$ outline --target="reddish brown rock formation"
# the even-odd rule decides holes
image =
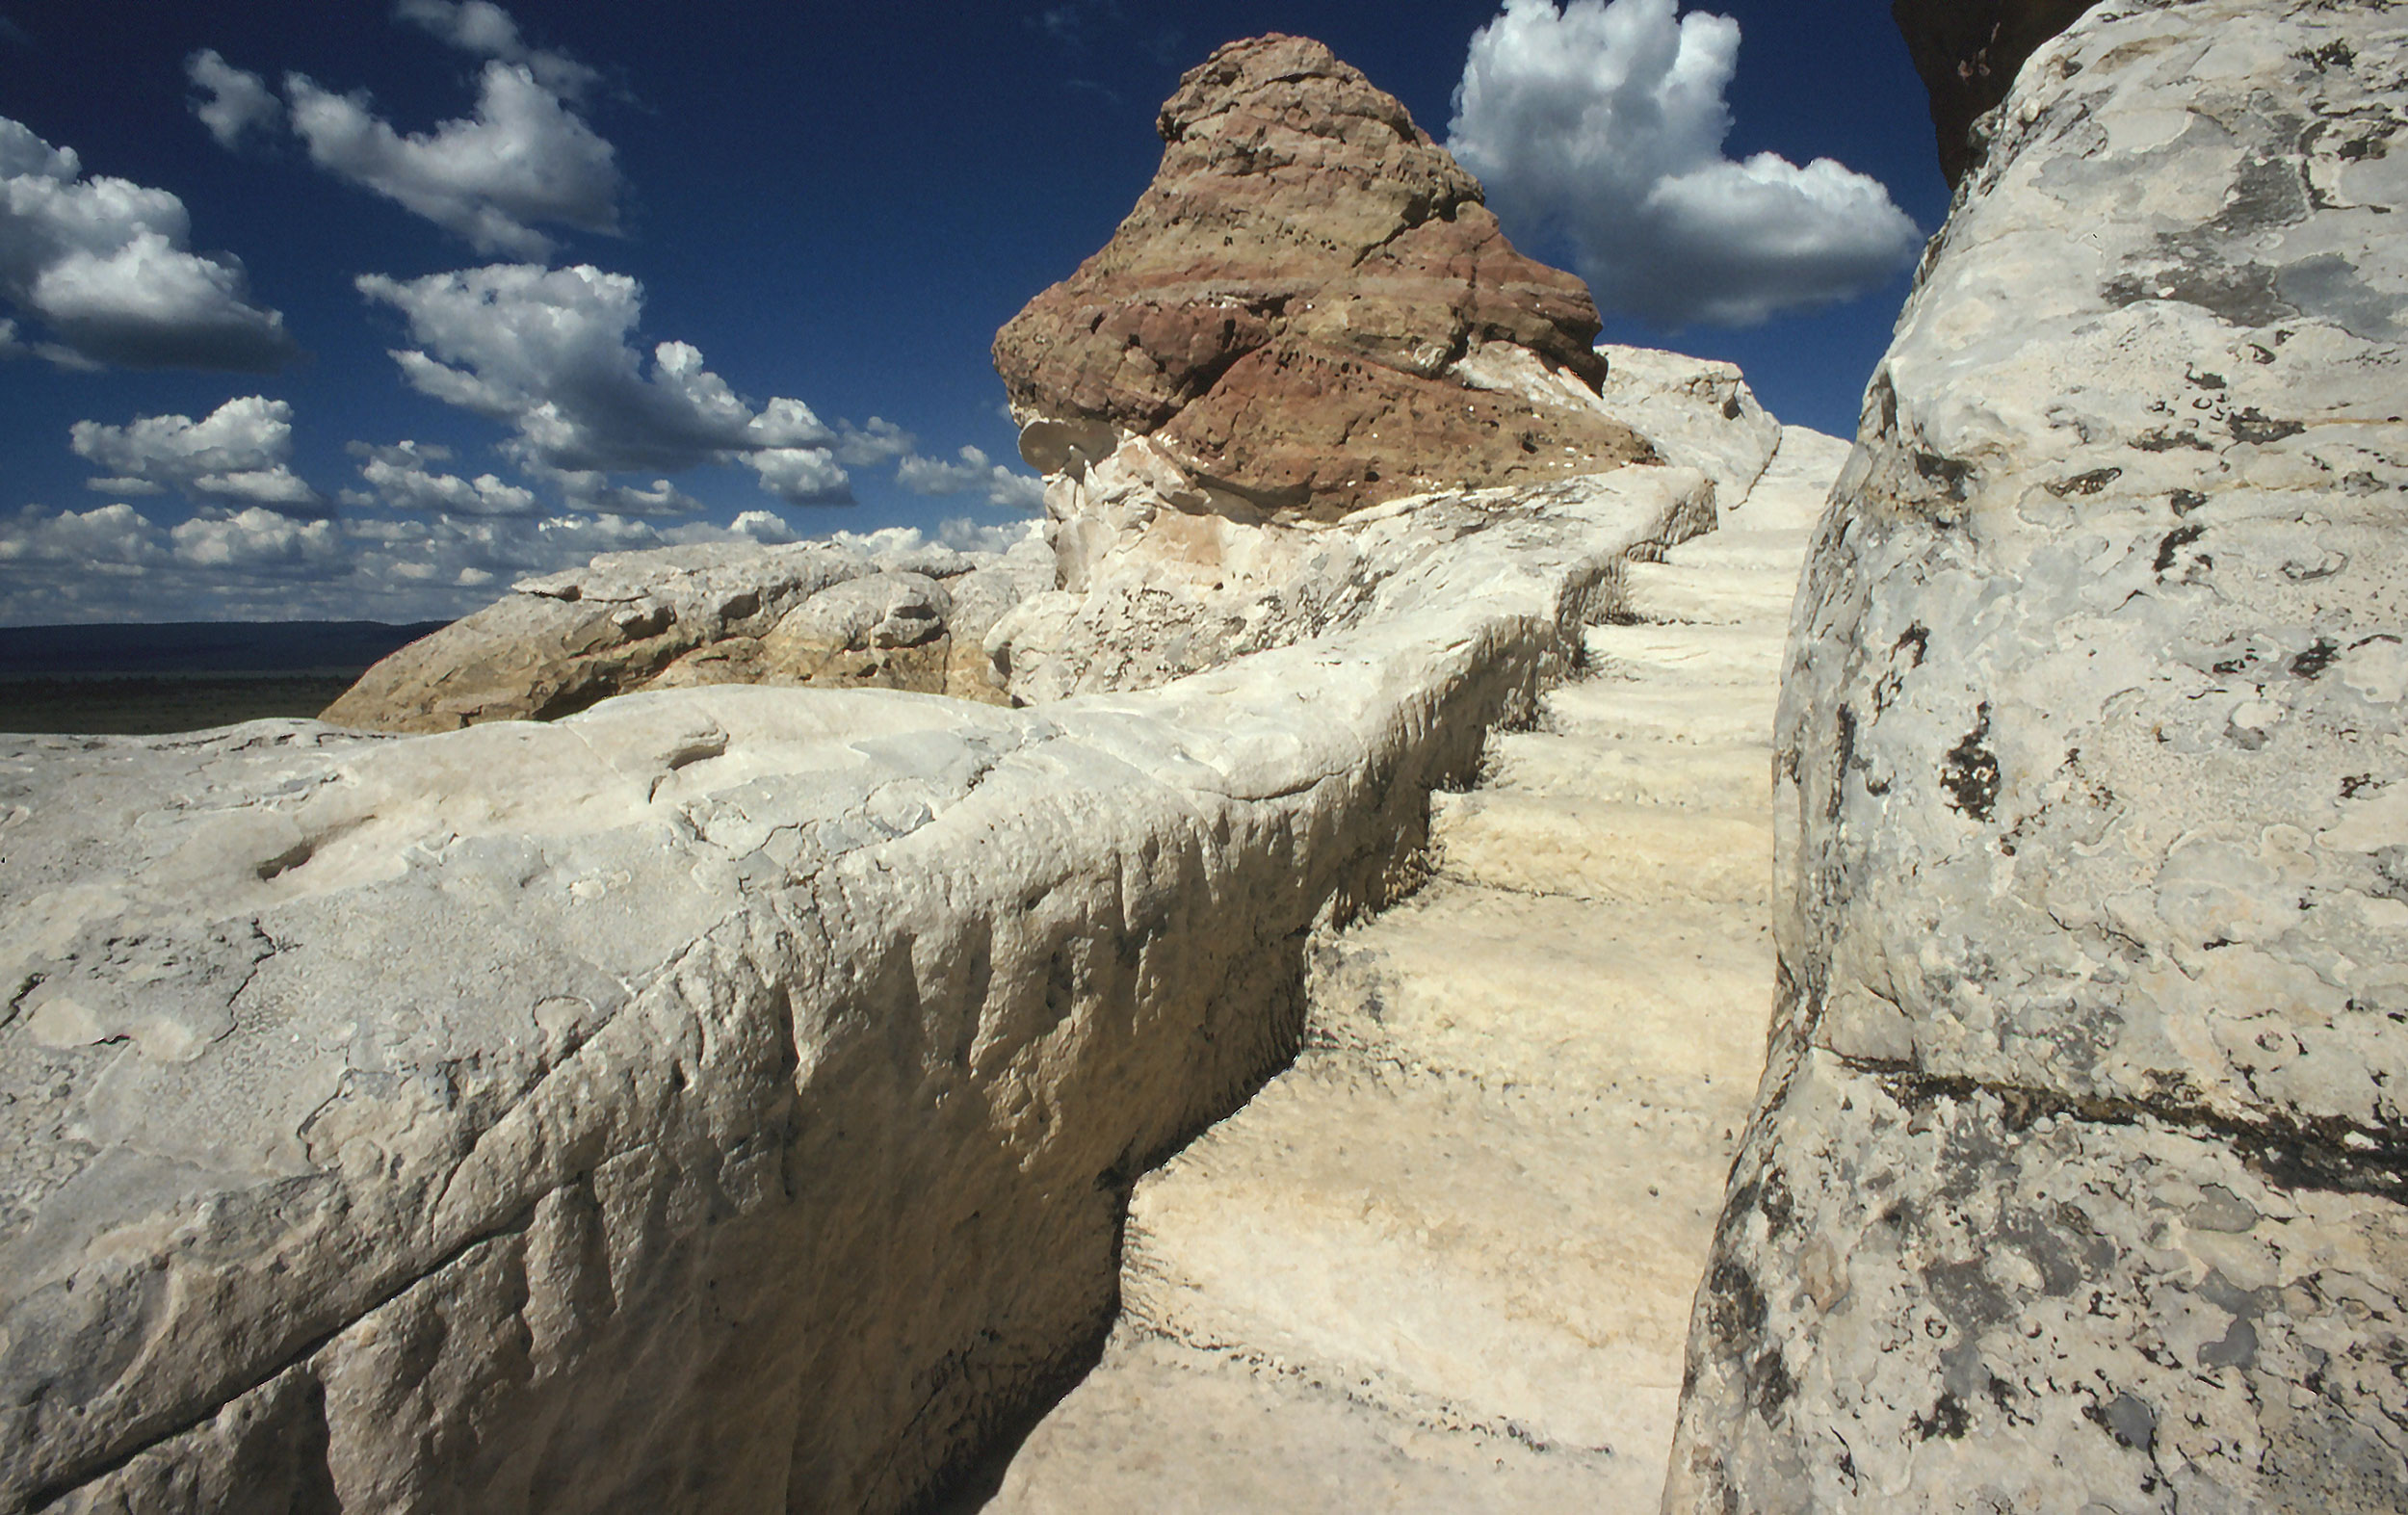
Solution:
[[[1893,0],[1892,12],[1927,91],[1943,170],[1952,186],[1977,163],[1979,154],[1971,133],[1974,121],[2002,101],[2025,60],[2089,9],[2098,0]]]
[[[1315,40],[1275,35],[1229,44],[1186,75],[1158,120],[1166,147],[1156,179],[1107,247],[1023,310],[996,338],[995,362],[1022,421],[1103,423],[1158,437],[1199,482],[1282,513],[1329,518],[1363,505],[1446,485],[1521,483],[1650,457],[1646,443],[1620,424],[1579,406],[1534,409],[1525,397],[1464,385],[1449,370],[1482,344],[1508,344],[1595,388],[1605,365],[1590,348],[1601,325],[1584,283],[1515,252],[1483,204],[1479,184],[1415,124],[1405,108]],[[1035,453],[1066,434],[1049,427]]]

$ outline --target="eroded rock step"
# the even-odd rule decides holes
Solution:
[[[1807,431],[1778,457],[1712,560],[1712,535],[1630,574],[1641,624],[1596,627],[1587,639],[1587,677],[1546,697],[1537,729],[1496,738],[1480,788],[1433,800],[1433,883],[1317,952],[1307,1051],[1292,1069],[1138,1188],[1124,1240],[1124,1313],[1100,1367],[1035,1429],[989,1511],[1653,1511],[1662,1485],[1690,1308],[1729,1164],[1760,1073],[1772,971],[1768,927],[1770,731],[1790,600],[1809,524],[1843,453]]]
[[[1443,875],[1525,893],[1557,893],[1632,904],[1676,900],[1759,910],[1767,903],[1772,848],[1772,824],[1764,811],[1727,812],[1599,802],[1543,793],[1499,789],[1432,797],[1432,849]]]

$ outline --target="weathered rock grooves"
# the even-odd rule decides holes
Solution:
[[[1393,508],[1452,549],[1417,553],[1350,629],[1149,692],[1018,713],[903,693],[716,688],[625,696],[548,726],[505,721],[440,736],[377,739],[289,721],[160,740],[20,739],[5,754],[6,1141],[0,1508],[98,1509],[214,1499],[223,1507],[407,1510],[902,1508],[1070,1365],[1109,1320],[1121,1198],[1137,1171],[1236,1102],[1294,1048],[1310,933],[1388,898],[1423,842],[1428,789],[1471,770],[1488,725],[1525,711],[1615,598],[1625,552],[1695,531],[1712,511],[1701,475],[1657,469]]]

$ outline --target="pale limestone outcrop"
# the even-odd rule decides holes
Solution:
[[[1122,436],[1104,454],[1067,454],[1046,483],[1047,530],[1058,562],[1059,588],[1028,598],[995,623],[984,643],[998,678],[1019,703],[1038,703],[1088,692],[1144,688],[1303,636],[1321,635],[1384,613],[1380,579],[1427,554],[1448,551],[1451,507],[1418,500],[1370,507],[1331,522],[1283,518],[1229,508],[1191,483],[1177,458],[1151,436]],[[1780,443],[1781,431],[1732,366],[1640,349],[1601,349],[1610,367],[1601,393],[1504,345],[1490,345],[1456,365],[1460,381],[1527,407],[1582,407],[1644,434],[1666,461],[1704,472],[1722,501],[1743,499]]]
[[[2393,225],[2407,199],[2408,20],[2379,6],[2109,0],[2028,60],[1931,254],[1880,373],[1799,597],[1782,701],[1776,930],[1784,986],[1771,1060],[1697,1311],[1670,1510],[2396,1510],[2408,1506],[2408,624],[2397,546],[2408,522],[2408,248]]]
[[[500,601],[392,654],[373,667],[323,714],[329,722],[359,729],[411,732],[450,731],[489,720],[558,718],[617,694],[650,689],[730,683],[904,689],[1001,704],[1007,698],[982,650],[985,634],[1014,604],[1051,586],[1052,566],[1034,540],[1004,554],[966,553],[933,543],[873,550],[828,539],[771,547],[726,543],[601,555],[583,567],[521,581]]]
[[[0,1509],[707,1510],[900,1509],[1069,1369],[1110,1319],[1119,1212],[1137,1172],[1234,1104],[1294,1047],[1309,935],[1388,897],[1424,841],[1428,790],[1470,773],[1491,724],[1523,714],[1616,598],[1624,558],[1696,529],[1712,509],[1693,471],[1635,468],[1600,478],[1429,502],[1431,533],[1377,546],[1377,616],[1153,690],[1015,712],[888,692],[709,688],[633,694],[563,719],[398,738],[275,721],[168,740],[19,739],[0,749]]]

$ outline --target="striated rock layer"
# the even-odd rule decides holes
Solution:
[[[1822,525],[1793,622],[1780,721],[1776,936],[1783,984],[1771,1058],[1691,1328],[1690,1375],[1667,1509],[1705,1511],[2398,1511],[2408,1505],[2408,242],[2397,230],[2408,196],[2408,13],[2311,0],[2110,0],[2027,62],[1872,383],[1858,445]]]
[[[1623,568],[1711,519],[1709,483],[1689,470],[1639,470],[1428,502],[1380,547],[1378,609],[1343,633],[1267,651],[1159,690],[1016,712],[895,692],[717,688],[639,692],[565,718],[397,738],[275,721],[171,739],[32,738],[0,744],[0,1510],[874,1512],[906,1508],[1076,1367],[1112,1319],[1120,1217],[1135,1176],[1234,1105],[1295,1049],[1310,942],[1395,895],[1426,840],[1428,792],[1468,778],[1493,724],[1520,718],[1578,656],[1581,629],[1618,611]]]
[[[1565,403],[1540,407],[1464,378],[1459,366],[1491,346],[1595,392],[1606,364],[1590,348],[1601,323],[1581,280],[1520,256],[1504,237],[1475,179],[1415,124],[1403,106],[1313,40],[1275,35],[1227,44],[1187,75],[1159,117],[1165,149],[1157,177],[1107,247],[1033,302],[999,332],[994,350],[1033,465],[1050,473],[1107,455],[1121,435],[1150,435],[1217,509],[1329,519],[1365,505],[1457,484],[1477,487],[1552,479],[1651,456],[1643,440],[1595,408]]]

